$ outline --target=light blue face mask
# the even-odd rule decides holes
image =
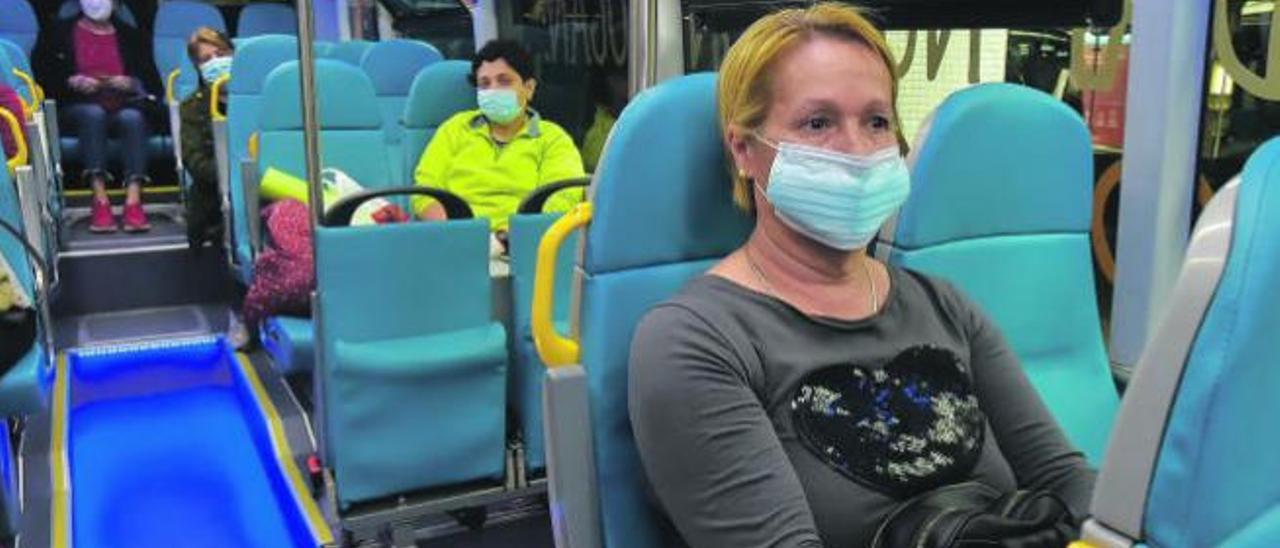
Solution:
[[[514,120],[522,113],[523,109],[515,90],[503,88],[496,89],[485,89],[477,91],[477,101],[480,109],[484,116],[492,122],[500,124],[506,124]]]
[[[781,220],[788,226],[813,240],[831,248],[848,251],[864,248],[873,238],[882,225],[904,202],[910,192],[910,175],[896,145],[865,156],[847,154],[798,144],[784,142],[776,145],[757,135],[762,142],[778,150],[770,171],[766,197]]]
[[[225,75],[230,73],[232,62],[231,56],[221,56],[212,58],[200,65],[199,69],[204,82],[208,84],[212,84]]]

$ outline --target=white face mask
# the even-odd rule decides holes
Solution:
[[[81,9],[85,16],[94,21],[101,22],[105,22],[111,17],[113,9],[113,4],[112,0],[80,0]]]
[[[780,220],[796,231],[828,247],[849,251],[863,248],[872,240],[881,226],[904,202],[910,192],[910,175],[896,145],[867,155],[854,155],[793,143],[775,144],[757,136],[765,144],[776,149],[778,153],[773,162],[765,195]]]

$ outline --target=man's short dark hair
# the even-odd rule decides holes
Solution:
[[[501,59],[513,68],[523,81],[535,79],[534,70],[534,64],[531,56],[519,43],[513,40],[492,40],[484,45],[476,54],[472,61],[471,72],[467,79],[474,87],[478,70],[482,63],[495,61]]]

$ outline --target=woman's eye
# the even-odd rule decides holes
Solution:
[[[820,131],[828,128],[832,125],[829,118],[818,116],[807,118],[803,123],[803,129],[810,131]]]
[[[887,117],[877,115],[872,117],[870,121],[870,127],[876,131],[887,131],[891,129],[892,125],[890,121]]]

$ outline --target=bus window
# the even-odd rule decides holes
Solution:
[[[1280,14],[1272,1],[1215,1],[1210,33],[1214,55],[1207,77],[1201,127],[1201,143],[1194,214],[1198,215],[1199,211],[1216,190],[1241,171],[1246,160],[1259,145],[1280,131],[1280,71],[1269,69],[1268,60],[1274,54],[1275,42],[1267,39],[1277,27],[1277,18]]]
[[[447,59],[468,59],[476,49],[470,12],[466,6],[456,0],[382,0],[381,5],[391,17],[393,33],[401,37],[426,41],[436,47]],[[356,23],[360,21],[364,39],[372,40],[393,38],[393,36],[380,36],[376,23],[376,7],[373,0],[358,0],[350,3],[354,38]]]
[[[950,30],[924,30],[895,27],[884,32],[900,74],[899,108],[903,132],[910,143],[924,120],[949,94],[969,85],[988,82],[1010,82],[1033,87],[1063,100],[1084,117],[1092,135],[1095,171],[1095,211],[1102,210],[1092,224],[1098,299],[1105,330],[1111,307],[1111,284],[1114,278],[1114,259],[1125,113],[1131,0],[1125,0],[1122,13],[1113,14],[1107,19],[1116,21],[1115,27],[1087,29],[1059,27],[988,28],[994,24],[1007,24],[1027,14],[986,14],[978,21],[972,13],[942,11],[925,22],[931,27]],[[682,0],[684,33],[684,59],[686,72],[717,70],[729,47],[750,24],[767,12],[795,2],[727,2],[703,0]],[[892,10],[874,9],[871,16],[893,15]],[[961,27],[977,21],[987,28],[976,30]],[[1056,15],[1036,20],[1052,21],[1066,16]]]
[[[628,6],[626,0],[514,0],[494,3],[498,6],[499,35],[503,38],[517,40],[535,56],[539,85],[533,104],[543,117],[560,125],[571,135],[581,150],[588,171],[594,171],[605,137],[627,100],[627,59],[628,55],[627,16]]]

